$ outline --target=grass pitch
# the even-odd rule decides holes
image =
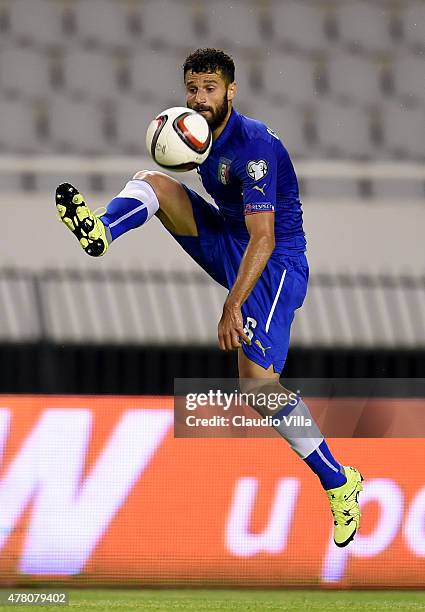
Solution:
[[[218,611],[233,612],[286,611],[306,610],[311,611],[342,611],[425,610],[425,593],[416,591],[292,591],[200,590],[69,590],[70,606],[18,606],[22,611],[27,610],[39,611],[46,610],[57,612],[62,608],[65,612],[68,608],[89,612],[98,610],[102,612],[113,611],[128,612],[132,610],[170,612],[174,610],[188,612]],[[0,606],[0,610],[9,611],[15,606]]]

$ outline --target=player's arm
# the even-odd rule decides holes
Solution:
[[[251,342],[243,330],[243,321],[241,311],[241,307],[248,297],[262,273],[275,247],[274,220],[274,212],[264,212],[246,216],[246,223],[250,238],[239,268],[236,280],[225,302],[221,319],[218,328],[219,345],[222,350],[232,350],[241,346],[240,339],[248,343]]]
[[[243,194],[245,221],[250,237],[248,244],[241,262],[236,280],[224,305],[223,312],[218,328],[219,344],[221,349],[228,350],[239,348],[241,339],[249,343],[249,339],[243,331],[243,322],[241,308],[253,289],[257,281],[264,269],[275,247],[274,214],[277,195],[277,164],[276,155],[271,143],[262,140],[252,142],[240,156],[239,161],[234,171],[242,186]]]

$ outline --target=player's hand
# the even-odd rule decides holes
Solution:
[[[220,349],[226,351],[235,350],[241,347],[241,341],[243,341],[250,345],[250,340],[243,330],[243,320],[241,310],[239,306],[226,301],[223,308],[223,313],[218,325],[218,337]]]

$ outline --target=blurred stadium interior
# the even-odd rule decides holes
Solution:
[[[288,363],[289,373],[305,368],[305,375],[323,374],[323,362],[328,376],[340,372],[325,356],[334,350],[348,356],[346,375],[350,368],[350,351],[367,353],[362,375],[420,375],[424,343],[425,290],[422,229],[425,221],[425,80],[424,76],[425,6],[421,0],[308,0],[218,1],[152,0],[0,0],[0,167],[3,233],[0,284],[3,306],[0,335],[5,351],[38,347],[41,360],[47,347],[85,345],[104,353],[129,344],[130,353],[157,350],[168,365],[163,376],[170,382],[183,360],[165,357],[173,347],[191,346],[205,362],[205,376],[234,368],[231,359],[215,355],[215,330],[224,294],[179,249],[156,222],[116,244],[104,261],[88,261],[54,220],[53,197],[55,186],[65,179],[75,183],[95,204],[104,205],[136,170],[155,167],[146,156],[144,137],[146,125],[162,108],[183,103],[181,64],[188,52],[201,45],[225,48],[235,59],[238,88],[237,109],[264,121],[279,133],[293,157],[299,175],[309,244],[312,281],[308,299],[293,328],[293,358]],[[0,389],[31,391],[32,372],[1,376]],[[196,172],[178,177],[202,192]],[[152,385],[138,389],[154,392],[172,387]],[[42,377],[36,389],[49,390]],[[189,373],[193,359],[182,370]],[[78,298],[72,288],[81,286]],[[323,357],[306,359],[306,353]]]

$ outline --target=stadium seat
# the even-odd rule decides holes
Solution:
[[[415,202],[423,201],[425,196],[424,181],[418,178],[417,180],[409,179],[399,179],[390,181],[386,178],[375,178],[373,182],[373,196],[378,199],[385,200],[397,200],[400,202]]]
[[[115,62],[115,58],[103,53],[75,49],[65,54],[63,64],[65,87],[71,93],[76,95],[80,98],[111,98],[119,94],[118,88]]]
[[[26,153],[36,151],[39,147],[39,139],[37,135],[35,116],[31,105],[20,101],[0,100],[0,150],[7,153]]]
[[[3,94],[28,97],[32,98],[46,96],[50,88],[49,67],[49,62],[46,55],[35,50],[28,50],[12,46],[8,46],[1,51],[0,56],[0,87]]]
[[[423,1],[418,1],[414,2],[410,1],[402,4],[403,10],[402,16],[403,32],[403,36],[406,42],[416,50],[423,51],[425,50],[425,5]]]
[[[77,28],[77,37],[84,43],[99,45],[106,47],[119,47],[125,48],[129,47],[133,44],[135,39],[130,26],[131,14],[126,3],[112,0],[95,0],[85,1],[78,0],[75,5]]]
[[[42,192],[49,193],[53,193],[58,185],[64,181],[64,173],[58,170],[47,173],[41,173],[37,175],[37,189]],[[77,187],[85,195],[93,191],[92,186],[92,175],[77,171],[70,167],[66,172],[66,180]],[[46,152],[50,154],[52,152],[50,147]]]
[[[54,149],[61,152],[65,152],[87,154],[108,152],[108,144],[103,127],[104,116],[100,109],[97,105],[60,96],[53,96],[49,101],[49,112],[50,142]]]
[[[327,66],[327,71],[330,93],[334,96],[340,97],[344,101],[352,101],[364,104],[373,104],[377,102],[382,98],[381,81],[381,68],[379,64],[370,60],[357,56],[340,53],[330,59]]]
[[[145,138],[146,130],[150,122],[162,109],[158,108],[158,104],[154,103],[147,104],[136,101],[129,98],[126,98],[121,101],[116,110],[117,139],[119,148],[122,152],[129,153],[146,154]]]
[[[142,95],[147,100],[157,100],[160,104],[172,101],[176,105],[185,105],[185,91],[182,66],[185,58],[184,54],[178,57],[174,54],[155,51],[150,49],[141,54],[133,54],[129,61],[130,76],[132,84],[132,91],[138,95]],[[236,77],[238,88],[238,97],[245,98],[255,92],[255,82],[259,86],[258,80],[255,79],[256,69],[258,74],[258,65],[254,62],[241,57],[236,60]]]
[[[391,23],[392,15],[390,3],[387,4],[371,3],[364,0],[351,0],[348,2],[337,3],[338,8],[337,17],[338,29],[341,42],[351,47],[369,52],[382,52],[389,51],[393,43],[391,36]]]
[[[359,198],[358,181],[354,178],[349,178],[345,177],[341,178],[334,176],[330,177],[326,176],[313,176],[307,178],[304,182],[306,191],[309,197],[319,201],[326,202],[337,199],[341,200],[342,198],[354,201]]]
[[[425,61],[423,56],[417,56],[409,54],[399,58],[392,64],[392,70],[395,93],[399,96],[407,101],[421,104],[425,106]]]
[[[228,50],[241,49],[256,49],[257,51],[264,48],[268,43],[260,29],[260,17],[258,8],[255,3],[248,3],[241,0],[237,0],[230,3],[226,0],[216,0],[215,2],[207,5],[207,11],[208,23],[211,41],[208,41],[208,46],[218,46]]]
[[[263,80],[261,77],[263,70],[263,64],[253,59],[252,59],[241,56],[235,58],[235,78],[237,86],[237,99],[248,102],[251,96],[259,93],[263,94]]]
[[[153,2],[144,3],[141,9],[141,15],[143,30],[143,36],[145,41],[154,46],[158,46],[166,48],[182,48],[204,46],[205,40],[204,32],[196,28],[196,14],[192,7],[192,3],[181,3],[170,0],[157,0]]]
[[[7,3],[10,23],[10,31],[13,37],[20,42],[37,44],[42,46],[49,45],[58,45],[65,44],[65,35],[62,26],[62,16],[63,4],[54,0],[14,0]]]
[[[320,154],[332,157],[338,157],[360,159],[371,157],[374,152],[374,147],[371,137],[370,118],[368,113],[358,107],[341,105],[332,101],[327,100],[321,102],[314,107],[317,134]]]
[[[271,104],[263,99],[260,104],[254,110],[253,117],[262,121],[270,128],[277,133],[292,156],[304,156],[307,151],[307,146],[305,141],[304,126],[304,116],[301,110],[287,106]]]
[[[132,84],[132,90],[137,94],[141,94],[153,100],[169,100],[173,99],[180,100],[180,104],[184,105],[184,96],[183,73],[182,65],[184,58],[179,58],[174,55],[162,53],[151,50],[147,50],[142,54],[136,53],[132,55],[129,61],[130,76]]]
[[[290,0],[273,4],[272,21],[274,33],[274,40],[286,47],[295,49],[301,52],[320,52],[325,50],[329,47],[330,42],[326,35],[325,29],[326,13],[322,6]]]
[[[303,59],[281,54],[274,51],[265,63],[264,67],[263,78],[264,90],[268,95],[295,102],[302,102],[311,101],[317,94],[318,89],[316,80],[317,76],[315,63],[311,60]]]
[[[411,159],[425,160],[425,111],[423,107],[415,108],[409,108],[402,104],[394,102],[388,102],[383,105],[381,115],[384,128],[384,136],[385,148],[388,154],[396,158],[401,157]]]

